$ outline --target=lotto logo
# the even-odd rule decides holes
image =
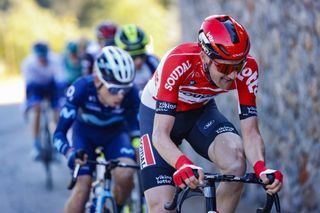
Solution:
[[[246,68],[242,70],[237,77],[238,79],[242,81],[247,77],[246,84],[250,93],[254,93],[255,96],[257,94],[258,86],[258,72],[256,71],[253,72],[251,68]]]

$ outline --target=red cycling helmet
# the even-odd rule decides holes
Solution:
[[[212,59],[237,60],[244,59],[249,52],[250,48],[250,42],[249,37],[244,27],[231,17],[224,15],[218,15],[212,16],[206,18],[203,22],[200,29],[198,39],[200,45],[204,52]]]
[[[114,23],[110,21],[106,21],[101,23],[96,27],[96,37],[99,39],[111,39],[113,40],[117,30],[117,25]]]

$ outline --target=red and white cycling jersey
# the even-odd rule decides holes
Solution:
[[[161,61],[155,73],[146,86],[141,97],[143,104],[151,108],[155,109],[156,105],[156,100],[167,102],[177,105],[176,112],[185,111],[198,108],[205,104],[216,95],[221,93],[225,93],[231,90],[237,89],[240,105],[256,107],[256,97],[258,86],[258,67],[256,61],[252,56],[248,55],[246,64],[237,77],[233,84],[228,90],[224,90],[214,85],[210,84],[205,75],[200,57],[201,48],[199,47],[197,43],[188,43],[177,46],[166,54]]]

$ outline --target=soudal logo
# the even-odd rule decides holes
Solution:
[[[190,69],[191,65],[188,59],[186,62],[184,62],[180,65],[176,67],[167,79],[165,86],[165,89],[169,89],[167,90],[172,91],[172,89],[176,82],[186,71]]]
[[[203,99],[208,98],[214,96],[211,94],[203,94],[195,93],[184,91],[181,90],[180,93],[186,96],[192,97],[198,99]]]

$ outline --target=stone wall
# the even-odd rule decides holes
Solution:
[[[268,167],[281,169],[285,176],[283,189],[280,194],[283,212],[315,213],[320,211],[320,192],[319,188],[320,174],[320,129],[320,65],[315,62],[320,59],[320,0],[315,0],[178,0],[180,12],[182,42],[189,41],[196,41],[197,33],[202,21],[206,16],[214,14],[227,14],[232,16],[245,26],[251,38],[251,53],[257,60],[260,70],[258,95],[257,99],[260,129],[266,145],[266,157]],[[234,92],[227,96],[223,95],[217,98],[218,105],[228,118],[238,126],[237,107],[237,97]],[[249,188],[244,195],[249,199],[256,199],[255,191]],[[235,106],[230,108],[230,101]]]

